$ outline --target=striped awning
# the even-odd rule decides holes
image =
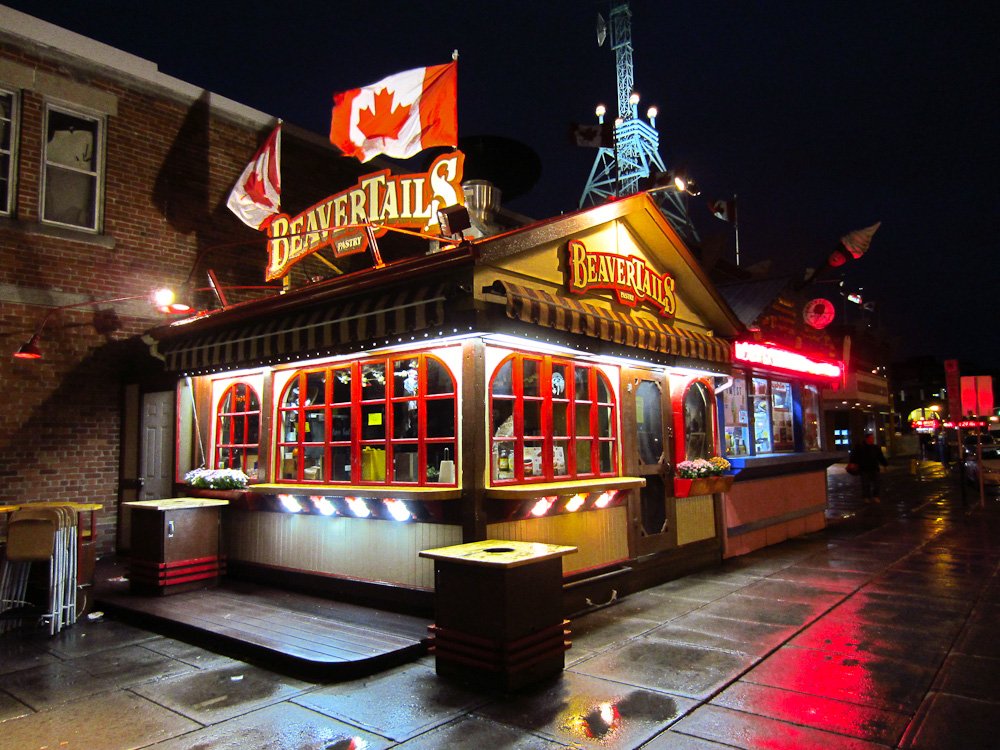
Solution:
[[[732,363],[731,345],[728,341],[709,335],[670,325],[652,319],[621,313],[569,297],[565,297],[503,281],[499,283],[507,297],[506,312],[510,318],[567,332],[584,335],[623,345],[691,359],[726,364]]]
[[[421,331],[440,326],[444,320],[447,291],[444,284],[431,286],[417,285],[379,295],[369,295],[309,309],[256,318],[238,325],[190,334],[171,335],[156,343],[156,351],[165,359],[167,370],[192,374],[306,359],[357,350],[386,337]]]

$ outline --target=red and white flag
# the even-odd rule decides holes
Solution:
[[[737,220],[737,214],[736,199],[735,196],[729,200],[722,200],[710,201],[708,205],[710,211],[718,219],[735,224]]]
[[[279,123],[238,179],[227,200],[227,206],[246,224],[255,229],[262,229],[267,220],[280,211],[280,138],[281,124]]]
[[[379,154],[402,159],[408,158],[427,148],[438,146],[457,146],[457,62],[414,69],[391,75],[376,83],[335,95],[329,140],[345,154],[365,163]]]

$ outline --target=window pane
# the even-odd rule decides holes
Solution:
[[[575,434],[578,436],[589,436],[592,434],[590,421],[591,407],[589,404],[577,404],[575,407]]]
[[[332,374],[333,380],[333,392],[332,399],[333,403],[349,403],[351,400],[351,368],[341,368],[333,370]]]
[[[711,437],[710,410],[708,404],[708,391],[704,385],[696,382],[689,387],[684,399],[685,453],[685,459],[690,460],[701,458],[708,458],[712,453]]]
[[[599,452],[599,459],[600,463],[599,468],[600,473],[605,474],[613,473],[615,467],[614,460],[614,443],[605,441],[601,441],[598,446]]]
[[[578,439],[576,443],[576,469],[578,475],[584,475],[593,473],[592,459],[591,455],[592,441],[588,440]]]
[[[454,392],[454,381],[449,370],[443,363],[432,357],[426,357],[427,385],[426,389],[428,394],[445,394]]]
[[[297,376],[294,381],[288,387],[285,395],[284,404],[285,407],[294,407],[298,406],[299,380]]]
[[[611,407],[607,406],[602,406],[598,408],[598,436],[607,438],[612,437],[613,433],[612,431],[613,427],[612,423],[613,411]]]
[[[776,380],[771,382],[772,408],[772,431],[775,451],[794,451],[793,416],[793,404],[791,383]]]
[[[513,396],[512,374],[513,360],[507,360],[497,371],[493,379],[492,392],[494,396]]]
[[[553,399],[563,399],[568,397],[566,377],[567,371],[567,366],[560,364],[553,364],[552,368],[551,383],[551,394]]]
[[[579,401],[591,399],[590,388],[590,368],[578,366],[574,368],[575,376],[575,399]]]
[[[60,167],[50,166],[47,171],[46,178],[44,219],[50,221],[82,227],[92,228],[94,223],[96,200],[96,179],[90,175],[74,172]]]
[[[308,410],[305,415],[305,425],[304,423],[305,434],[303,438],[304,442],[325,442],[326,438],[326,432],[325,428],[326,424],[325,417],[326,415],[324,410]]]
[[[802,399],[802,407],[804,438],[804,450],[820,450],[819,413],[819,396],[818,387],[806,384],[803,388]]]
[[[393,466],[393,479],[398,482],[411,483],[418,482],[420,479],[419,473],[420,469],[418,462],[418,454],[416,445],[400,445],[394,447]]]
[[[298,413],[295,411],[286,411],[282,413],[282,439],[286,442],[296,442],[298,439]]]
[[[657,463],[662,455],[663,449],[661,398],[661,392],[654,382],[648,381],[641,381],[636,389],[636,415],[638,439],[639,462],[648,465]]]
[[[514,433],[513,418],[514,400],[498,399],[493,401],[492,416],[492,420],[494,432],[494,437],[512,437]]]
[[[320,481],[324,479],[323,470],[323,459],[325,452],[325,447],[306,447],[304,450],[304,460],[303,479],[309,481]]]
[[[325,372],[321,371],[307,374],[306,379],[306,385],[307,395],[306,406],[314,405],[321,405],[325,403]]]
[[[57,164],[88,172],[94,172],[96,161],[95,149],[97,143],[98,121],[55,110],[48,110],[48,137],[46,147],[46,161],[52,164]]]
[[[385,410],[384,405],[367,405],[362,408],[362,440],[381,440],[385,438]]]
[[[385,367],[384,363],[371,363],[362,366],[362,400],[384,399],[386,394],[385,387],[386,382]]]
[[[524,435],[537,436],[542,434],[541,423],[541,413],[542,401],[524,401],[524,427],[523,429]]]
[[[554,442],[553,453],[553,474],[556,476],[564,476],[568,474],[568,464],[569,446],[570,444],[568,440],[562,440]]]
[[[531,441],[525,440],[523,456],[523,470],[525,478],[544,476],[543,457],[543,449],[541,441]]]
[[[427,437],[435,438],[446,437],[454,437],[455,429],[455,404],[454,399],[446,398],[426,402],[426,417],[427,423],[426,427]]]
[[[558,436],[564,436],[568,435],[568,404],[564,402],[553,403],[552,411],[553,413],[553,435]]]
[[[349,441],[351,438],[351,409],[347,407],[345,408],[337,408],[331,410],[331,418],[332,422],[331,429],[331,440],[336,441]]]
[[[417,438],[418,434],[418,414],[416,401],[408,402],[397,402],[393,404],[393,439],[404,439]]]
[[[349,447],[344,446],[340,447],[335,447],[331,449],[331,463],[330,480],[336,482],[349,482],[351,479],[351,452]]]
[[[768,453],[772,452],[771,441],[771,424],[767,384],[767,380],[763,378],[752,378],[753,400],[753,422],[755,453]]]
[[[611,389],[606,377],[602,373],[598,373],[597,377],[598,393],[598,400],[602,403],[611,403],[612,401]]]
[[[418,380],[419,372],[417,359],[404,359],[393,361],[394,374],[392,392],[393,397],[408,397],[415,398],[418,393]]]
[[[98,120],[49,108],[47,112],[47,129],[45,149],[44,202],[42,215],[45,220],[91,229],[96,229],[98,185],[98,151],[100,139],[100,124]]]
[[[429,482],[447,484],[452,485],[456,483],[456,467],[454,458],[455,452],[453,443],[435,443],[427,445],[427,462],[426,477]]]
[[[524,359],[522,363],[523,370],[522,379],[523,394],[526,396],[540,396],[539,374],[540,364],[537,360],[529,359]]]
[[[725,436],[725,451],[727,455],[736,456],[748,455],[749,451],[749,414],[747,404],[747,397],[745,376],[741,374],[736,374],[732,386],[723,393],[723,413]]]

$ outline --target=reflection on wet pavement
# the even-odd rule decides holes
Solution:
[[[575,618],[566,669],[559,677],[512,695],[485,693],[436,677],[433,656],[365,679],[325,685],[302,682],[109,620],[68,629],[56,638],[0,638],[0,717],[3,748],[74,747],[234,750],[250,746],[317,750],[448,749],[554,750],[561,747],[612,750],[787,750],[995,748],[1000,734],[1000,503],[993,497],[982,510],[968,494],[964,499],[951,471],[926,461],[913,473],[897,461],[884,476],[882,504],[862,504],[855,481],[836,466],[829,471],[829,527],[621,599],[615,604]]]

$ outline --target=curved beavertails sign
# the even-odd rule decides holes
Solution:
[[[361,177],[355,186],[330,196],[293,217],[283,213],[276,215],[268,226],[268,262],[265,280],[274,280],[285,276],[293,265],[322,248],[330,247],[337,258],[367,251],[369,244],[368,229],[374,237],[381,237],[392,227],[430,228],[437,223],[437,211],[441,208],[464,203],[464,196],[461,186],[465,155],[456,151],[436,158],[427,172],[418,174],[394,175],[385,170]]]

